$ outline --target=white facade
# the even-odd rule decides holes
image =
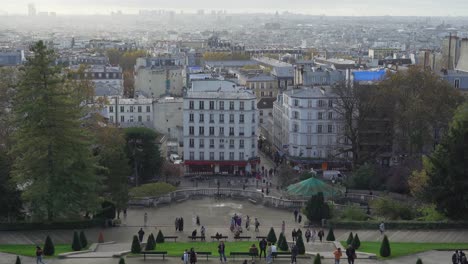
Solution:
[[[122,127],[144,127],[153,128],[153,108],[152,99],[144,98],[136,98],[132,99],[128,98],[112,97],[107,99],[104,107],[107,109],[109,123],[113,123],[117,126]]]
[[[183,134],[182,136],[183,128],[183,98],[167,97],[163,97],[165,98],[160,98],[153,101],[153,126],[156,131],[162,134],[166,134],[170,140],[176,139],[181,145],[183,142]]]
[[[257,163],[257,130],[259,121],[255,95],[248,90],[238,87],[233,82],[212,80],[210,81],[194,81],[192,87],[184,98],[183,111],[183,119],[184,157],[187,173],[205,173],[238,174],[249,173],[253,171]]]
[[[273,115],[274,124],[273,129],[273,143],[280,149],[286,152],[292,157],[329,159],[334,158],[345,158],[349,153],[341,153],[346,145],[343,128],[344,124],[342,120],[338,119],[338,115],[334,109],[334,103],[337,98],[326,88],[312,87],[314,88],[302,88],[285,91],[274,104]]]

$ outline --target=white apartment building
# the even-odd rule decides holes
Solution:
[[[256,103],[256,97],[252,92],[233,83],[228,81],[209,80],[194,81],[191,88],[184,97],[183,114],[184,157],[187,174],[220,174],[241,175],[255,171],[259,161],[257,150],[257,130],[259,121]]]
[[[110,123],[114,123],[116,126],[123,127],[144,127],[153,128],[153,108],[152,99],[145,98],[141,97],[135,98],[107,97],[105,101],[105,107],[107,111],[108,115],[108,119]]]
[[[315,87],[311,88],[307,87],[300,87],[302,88],[289,90],[278,96],[278,100],[274,102],[273,111],[273,143],[279,149],[287,153],[290,157],[309,158],[318,158],[326,160],[330,160],[336,158],[344,158],[350,153],[341,153],[343,149],[347,149],[343,130],[344,124],[339,118],[334,109],[336,97],[328,88]]]
[[[155,130],[159,133],[167,135],[169,140],[178,142],[181,146],[183,143],[183,97],[164,97],[153,100],[153,126]]]

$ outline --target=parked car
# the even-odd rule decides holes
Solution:
[[[181,164],[182,162],[182,160],[178,154],[171,154],[169,158],[170,161],[175,164]]]

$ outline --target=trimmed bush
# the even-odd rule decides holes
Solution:
[[[120,258],[119,263],[117,264],[125,264],[125,259],[124,258]]]
[[[348,246],[351,245],[354,238],[353,234],[351,231],[350,233],[346,242],[346,243]]]
[[[142,253],[141,252],[141,247],[138,237],[135,235],[134,235],[131,247],[131,253],[136,254]]]
[[[335,241],[335,237],[334,234],[333,229],[331,226],[330,228],[326,238],[327,241]]]
[[[305,254],[305,246],[303,240],[302,235],[298,235],[296,241],[296,245],[298,249],[298,254],[302,255]]]
[[[320,254],[317,254],[314,259],[314,260],[313,264],[321,264],[321,258]]]
[[[419,258],[418,259],[416,263],[417,264],[423,264],[422,260]]]
[[[289,249],[289,245],[288,247],[287,241],[283,233],[280,233],[278,241],[278,248],[283,251],[288,251]]]
[[[53,256],[55,253],[55,247],[53,242],[49,235],[48,237],[47,235],[45,242],[43,250],[43,254],[46,256]]]
[[[74,231],[72,246],[72,250],[75,251],[79,251],[83,248],[82,247],[79,237],[78,232]]]
[[[361,244],[360,240],[357,233],[356,233],[353,240],[352,241],[351,246],[352,244],[352,246],[355,250],[359,249],[359,248]]]
[[[152,233],[148,236],[147,241],[147,243],[145,249],[145,250],[149,251],[150,250],[154,250],[156,245],[156,242],[154,238],[154,236]]]
[[[87,238],[86,237],[84,231],[80,231],[80,240],[82,248],[86,248],[88,244]]]
[[[21,261],[20,257],[18,256],[17,256],[15,264],[22,264]]]
[[[156,238],[156,243],[163,243],[165,242],[164,237],[164,236],[161,230],[159,230],[159,231]]]
[[[380,256],[384,257],[388,257],[391,256],[391,249],[389,241],[386,235],[385,234],[380,248]]]
[[[272,243],[276,243],[277,242],[277,238],[274,230],[272,226],[267,236],[267,241]]]

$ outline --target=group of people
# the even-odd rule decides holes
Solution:
[[[195,248],[191,248],[189,252],[186,248],[183,254],[182,259],[182,260],[184,264],[195,264],[197,261],[197,255],[194,249]]]
[[[349,245],[345,252],[347,258],[348,264],[354,264],[354,260],[357,258],[355,249],[354,249],[352,245]],[[335,264],[340,264],[340,261],[343,255],[341,248],[337,248],[333,253],[335,262]]]
[[[293,213],[294,215],[295,222],[300,224],[302,221],[302,216],[296,208]]]
[[[468,264],[468,262],[467,258],[465,254],[462,250],[456,250],[452,256],[452,263],[455,264]]]
[[[182,232],[184,228],[184,221],[182,217],[178,218],[176,218],[175,223],[175,230],[178,231]]]
[[[201,226],[200,231],[200,233],[201,241],[205,241],[206,230],[204,226]],[[192,231],[192,240],[196,240],[195,239],[197,235],[197,229],[196,229]]]
[[[305,236],[307,243],[310,241],[315,242],[317,235],[318,237],[320,242],[322,242],[325,234],[323,230],[324,229],[322,229],[317,232],[316,231],[315,229],[312,229],[312,231],[309,227],[305,232]]]

